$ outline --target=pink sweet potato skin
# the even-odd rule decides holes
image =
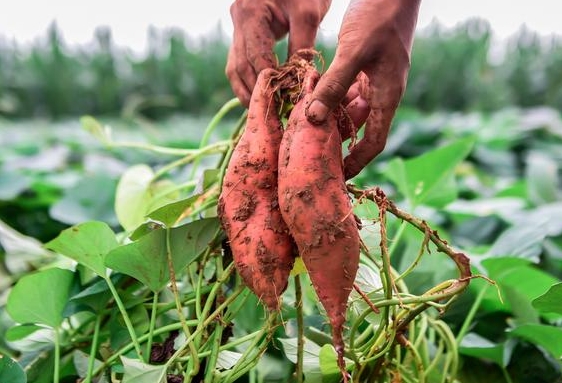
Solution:
[[[304,111],[310,100],[310,80],[305,80],[304,95],[291,112],[280,148],[278,190],[281,213],[297,246],[320,301],[325,309],[331,323],[334,345],[339,356],[340,368],[343,364],[343,354],[344,344],[342,336],[348,298],[353,286],[358,267],[360,244],[359,233],[345,185],[343,170],[340,133],[338,131],[338,117],[333,113],[324,124],[314,125],[307,120]]]
[[[271,310],[279,310],[279,298],[287,286],[289,274],[294,262],[294,245],[286,225],[281,216],[277,199],[277,181],[279,149],[283,134],[282,126],[278,114],[278,106],[270,82],[275,73],[272,69],[261,71],[251,98],[246,128],[234,151],[225,174],[218,209],[219,217],[229,241],[236,267],[244,282],[267,306]]]

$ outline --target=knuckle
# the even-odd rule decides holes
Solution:
[[[346,94],[348,88],[338,77],[333,77],[326,80],[322,90],[320,90],[320,98],[324,99],[326,104],[330,107],[333,107],[341,101]]]

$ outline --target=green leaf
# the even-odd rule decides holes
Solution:
[[[514,323],[520,324],[535,323],[539,323],[540,321],[538,312],[533,308],[532,303],[528,296],[524,295],[520,290],[508,285],[504,285],[502,289],[503,296],[510,306],[515,318]]]
[[[102,221],[112,225],[117,223],[112,204],[116,185],[116,181],[113,177],[106,174],[96,173],[83,178],[73,187],[67,190],[63,198],[50,207],[49,213],[52,217],[64,223],[72,225],[93,220]]]
[[[337,355],[332,345],[326,344],[321,347],[319,355],[319,359],[320,369],[322,376],[322,383],[337,383],[341,381],[342,375],[339,369],[337,362]]]
[[[75,368],[78,375],[83,378],[87,375],[90,356],[81,350],[75,349],[72,354],[73,364]],[[102,364],[102,362],[95,358],[94,363],[94,369],[99,368]]]
[[[63,318],[62,314],[68,300],[70,290],[74,276],[71,271],[57,268],[51,268],[36,273],[23,276],[16,284],[13,288],[8,297],[7,306],[7,310],[14,321],[21,323],[31,323],[47,325],[54,328],[59,326],[62,322]]]
[[[365,264],[361,263],[358,269],[355,281],[355,283],[363,293],[364,293],[372,300],[382,297],[382,282],[379,274]],[[351,307],[357,315],[359,315],[367,310],[372,311],[370,306],[365,301],[357,291],[353,290],[351,293]],[[379,323],[381,319],[380,314],[372,312],[364,319],[370,323]]]
[[[43,328],[34,324],[24,324],[20,325],[17,325],[10,328],[6,331],[5,335],[5,339],[11,342],[14,342],[25,338],[37,331]]]
[[[537,324],[528,324],[517,327],[508,333],[512,336],[517,337],[538,345],[551,354],[554,358],[559,359],[562,357],[562,328],[547,325]]]
[[[514,342],[508,341],[504,343],[494,343],[485,338],[475,333],[468,333],[462,340],[459,349],[461,354],[490,360],[503,367],[508,366],[514,346]]]
[[[533,307],[534,307],[541,312],[548,313],[553,313],[562,314],[562,282],[554,284],[543,294],[534,299],[532,302]]]
[[[530,260],[535,263],[538,263],[538,258],[542,250],[542,243],[546,236],[546,224],[538,224],[536,225],[520,225],[511,227],[503,232],[496,240],[492,246],[486,254],[487,257],[495,257],[504,256],[525,258]]]
[[[115,211],[120,224],[127,231],[131,231],[144,222],[148,213],[162,206],[175,200],[177,193],[166,193],[166,190],[173,189],[174,185],[171,181],[165,180],[153,182],[155,174],[149,166],[142,164],[129,168],[122,176],[118,183],[115,198]]]
[[[54,239],[45,245],[49,249],[68,257],[87,267],[102,278],[106,278],[106,269],[104,263],[104,258],[108,252],[117,247],[118,243],[114,233],[108,225],[103,222],[92,221],[80,224],[64,230]]]
[[[303,368],[306,382],[331,383],[335,383],[341,381],[341,374],[337,365],[337,356],[331,344],[326,344],[322,347],[305,337],[303,349]],[[298,342],[298,338],[280,338],[279,340],[283,346],[283,350],[287,359],[293,363],[297,363]]]
[[[239,360],[240,360],[243,355],[242,353],[228,350],[223,350],[219,352],[217,359],[217,367],[221,369],[228,370],[234,367]]]
[[[220,173],[220,169],[205,169],[203,173],[202,182],[202,190],[205,191],[217,181]]]
[[[545,291],[552,285],[558,282],[556,278],[549,274],[537,268],[525,259],[517,258],[503,258],[499,257],[486,259],[481,263],[486,269],[490,278],[498,283],[503,294],[505,294],[505,287],[511,288],[517,291],[519,295],[518,300],[523,298],[530,302]],[[492,296],[497,300],[496,292],[489,289]],[[510,308],[509,300],[504,306],[505,310]]]
[[[540,226],[544,231],[547,236],[557,236],[562,234],[562,221],[560,217],[562,214],[562,202],[553,202],[555,203],[544,204],[535,208],[524,210],[516,210],[506,209],[501,214],[502,218],[509,222],[514,226],[536,227]]]
[[[32,179],[22,174],[11,171],[2,171],[2,177],[0,177],[0,200],[8,201],[15,199],[18,195],[31,186],[32,182]]]
[[[53,383],[52,377],[55,366],[54,350],[45,350],[32,356],[28,362],[25,367],[25,371],[27,376],[27,380],[31,383]]]
[[[379,217],[379,212],[378,207],[376,203],[370,200],[362,199],[354,206],[354,213],[360,218],[373,221]]]
[[[97,120],[94,117],[87,115],[80,117],[80,121],[82,128],[91,134],[99,140],[106,145],[111,145],[112,140],[111,137],[111,130],[109,126],[104,126]]]
[[[187,198],[167,204],[149,213],[147,216],[149,219],[163,223],[165,226],[170,227],[174,225],[178,219],[184,212],[188,208],[195,202],[200,198],[200,194],[196,194]]]
[[[475,142],[473,137],[462,139],[419,156],[405,161],[399,158],[392,160],[384,172],[385,176],[397,185],[399,190],[409,201],[414,206],[424,204],[435,207],[442,207],[456,198],[457,192],[454,177],[454,171],[456,167],[470,152]]]
[[[303,365],[310,367],[319,367],[319,362],[320,350],[322,348],[310,340],[304,337],[303,358]],[[282,344],[285,355],[290,362],[297,364],[298,338],[280,338],[279,340]]]
[[[8,271],[12,273],[26,272],[29,268],[29,264],[36,260],[43,258],[51,254],[44,248],[42,243],[33,237],[27,236],[15,230],[0,220],[0,244],[5,254],[5,260]],[[0,286],[4,283],[1,281]]]
[[[90,286],[82,290],[78,294],[71,296],[70,301],[78,304],[87,306],[95,312],[99,312],[105,308],[107,303],[112,296],[112,294],[105,279],[100,279]],[[112,280],[117,278],[111,278]],[[115,284],[115,280],[113,283]]]
[[[165,383],[167,366],[165,365],[159,365],[157,366],[146,364],[138,360],[127,358],[121,355],[121,360],[124,367],[124,375],[121,383]]]
[[[129,239],[133,241],[136,241],[143,236],[158,229],[165,229],[165,226],[160,223],[155,221],[150,220],[145,222],[139,226],[129,235]]]
[[[538,152],[532,152],[528,155],[525,171],[525,176],[527,183],[529,200],[537,205],[559,201],[560,197],[559,187],[560,181],[558,175],[558,164],[554,159]]]
[[[26,383],[27,379],[24,371],[20,365],[16,361],[6,356],[2,356],[0,353],[0,382],[13,383]]]
[[[167,257],[167,237],[169,231],[170,251],[175,273],[177,273],[192,262],[208,247],[210,242],[219,229],[218,219],[210,218],[196,221],[171,229],[158,229],[147,234],[137,241],[114,249],[105,257],[105,264],[112,269],[134,277],[155,292],[161,290],[170,280]]]
[[[500,215],[507,210],[510,211],[515,211],[522,210],[525,206],[525,200],[520,198],[508,197],[503,197],[501,198],[480,198],[472,200],[457,200],[451,203],[446,206],[446,211],[452,213],[461,214],[471,216],[488,217],[491,215]]]

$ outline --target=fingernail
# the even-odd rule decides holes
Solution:
[[[329,108],[325,104],[318,100],[313,100],[305,111],[305,113],[309,121],[314,124],[320,124],[324,122],[327,118],[329,112]]]

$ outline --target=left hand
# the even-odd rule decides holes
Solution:
[[[273,49],[276,41],[289,34],[288,58],[297,50],[313,48],[319,26],[330,5],[332,0],[236,0],[232,5],[230,10],[234,28],[233,41],[229,51],[226,68],[226,73],[234,93],[240,99],[241,103],[247,107],[259,72],[264,69],[278,66]]]

